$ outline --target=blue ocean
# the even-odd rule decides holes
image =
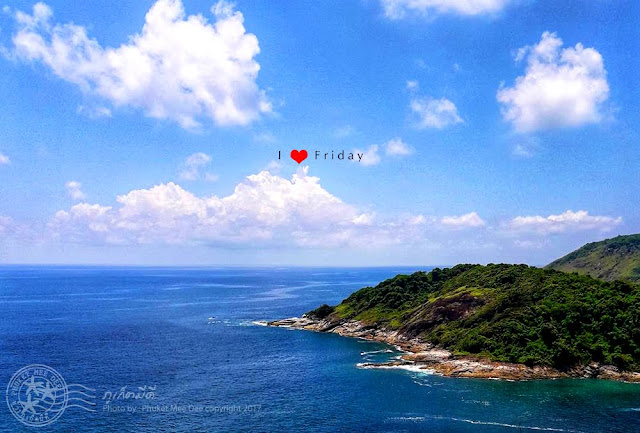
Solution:
[[[0,402],[0,432],[297,432],[516,432],[539,431],[564,432],[640,432],[640,385],[594,380],[555,380],[520,382],[446,378],[407,370],[358,368],[358,363],[388,360],[399,354],[393,347],[331,335],[261,326],[258,322],[299,315],[323,303],[336,304],[355,290],[401,273],[414,272],[415,268],[144,268],[0,266],[0,387],[3,397],[14,374],[24,366],[40,363],[57,371],[75,394],[59,417],[43,427],[29,427],[18,420],[4,401]]]

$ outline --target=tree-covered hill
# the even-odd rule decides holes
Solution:
[[[590,243],[549,264],[546,268],[569,272],[576,272],[608,281],[621,280],[640,282],[640,233],[635,235],[619,236],[599,242]]]
[[[626,282],[605,282],[586,276],[520,265],[460,265],[450,268],[397,276],[372,287],[364,288],[352,294],[336,307],[323,306],[309,313],[310,317],[323,318],[336,323],[351,319],[376,327],[398,330],[407,336],[419,338],[462,355],[475,354],[499,361],[549,366],[564,369],[594,361],[615,365],[626,370],[640,371],[640,287]]]

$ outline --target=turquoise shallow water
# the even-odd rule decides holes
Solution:
[[[3,397],[12,374],[25,365],[37,363],[54,367],[69,384],[81,384],[91,389],[88,408],[68,407],[56,421],[38,431],[64,432],[163,431],[366,432],[506,432],[515,431],[640,432],[640,385],[591,380],[512,382],[445,378],[401,370],[357,369],[362,360],[381,361],[397,355],[384,345],[328,335],[258,326],[252,322],[298,315],[323,303],[336,303],[358,288],[416,269],[389,268],[345,269],[295,268],[263,269],[208,269],[49,267],[0,267],[0,387]],[[17,422],[4,402],[0,400],[0,432],[36,431]],[[153,398],[120,398],[106,404],[108,394],[117,395],[124,386],[128,392],[153,387]]]

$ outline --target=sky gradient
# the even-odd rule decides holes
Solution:
[[[170,265],[448,265],[463,262],[513,262],[543,265],[587,242],[640,231],[639,195],[640,161],[638,61],[640,4],[631,1],[457,0],[242,1],[236,3],[164,0],[111,4],[90,0],[77,4],[54,0],[43,3],[12,1],[0,13],[0,193],[0,263],[66,263]],[[316,153],[364,153],[362,161],[314,159]],[[292,149],[307,149],[310,157],[299,165],[287,156]]]

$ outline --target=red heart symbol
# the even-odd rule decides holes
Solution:
[[[303,161],[307,158],[308,154],[306,150],[301,150],[299,151],[295,149],[291,151],[291,158],[300,164]]]

